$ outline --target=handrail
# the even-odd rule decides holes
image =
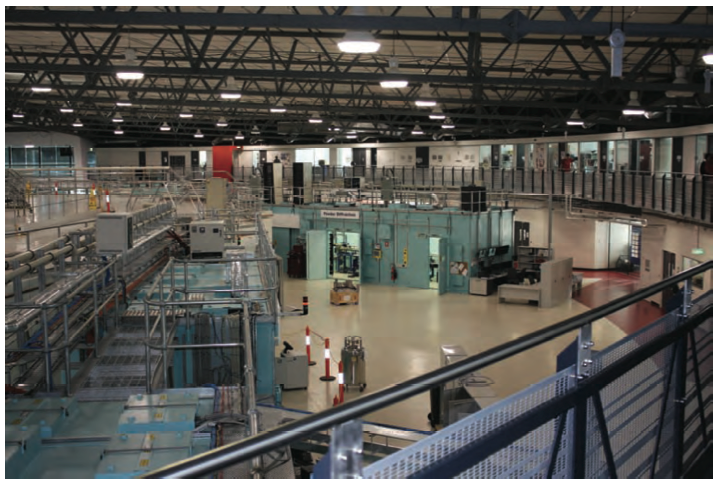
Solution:
[[[275,448],[301,439],[310,433],[327,429],[427,391],[434,387],[478,370],[589,324],[625,307],[712,268],[714,261],[708,261],[662,281],[622,297],[613,302],[588,311],[465,359],[338,406],[283,425],[275,429],[210,451],[144,474],[141,478],[195,478],[204,476],[229,466],[249,460]]]

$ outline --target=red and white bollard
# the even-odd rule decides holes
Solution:
[[[107,212],[111,212],[110,205],[110,196],[109,191],[107,188],[105,191],[105,196]]]
[[[341,360],[339,363],[338,373],[339,395],[339,403],[344,403],[344,382],[343,363]]]
[[[339,405],[339,400],[338,396],[335,395],[333,399],[333,406],[335,406]]]
[[[336,379],[336,378],[330,375],[330,347],[329,338],[325,338],[325,376],[320,377],[320,381],[332,381]]]
[[[309,326],[306,326],[306,350],[307,356],[308,366],[312,366],[316,365],[316,361],[312,361],[311,358],[311,337],[310,330]]]

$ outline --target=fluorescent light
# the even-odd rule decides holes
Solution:
[[[180,112],[179,117],[182,118],[192,118],[193,116],[194,115],[190,112]]]
[[[348,134],[350,135],[346,135],[345,138],[350,139],[356,139],[357,137],[357,135],[355,134]]]
[[[32,86],[31,89],[34,92],[43,93],[52,91],[52,87],[44,86]]]
[[[713,48],[711,47],[703,57],[702,57],[704,62],[709,65],[713,65],[714,60],[713,57]]]
[[[220,117],[216,124],[217,127],[226,127],[229,125],[224,117]]]
[[[59,111],[62,113],[70,113],[74,112],[74,109],[72,108],[67,107],[64,107],[59,109]]]
[[[322,123],[324,121],[321,119],[317,119],[311,118],[310,120],[309,118],[309,123],[318,124]]]
[[[627,109],[623,109],[622,114],[628,116],[636,116],[645,115],[646,112],[645,109],[637,108],[625,108]]]
[[[230,100],[242,98],[242,94],[237,92],[223,92],[219,95],[222,99],[226,99]]]
[[[418,124],[416,124],[411,132],[412,135],[423,135],[424,133]]]
[[[408,81],[402,80],[384,80],[386,81],[381,81],[380,84],[382,88],[404,88],[408,86]]]
[[[408,85],[408,81],[395,78],[397,79],[388,79],[380,82],[381,88],[404,88]],[[389,64],[388,75],[393,76],[399,76],[400,72],[398,68],[398,60],[395,58],[391,58],[388,60]]]
[[[121,80],[139,80],[144,77],[144,73],[138,70],[124,70],[116,72],[116,77]]]
[[[273,113],[282,113],[286,112],[286,108],[284,107],[282,103],[279,102],[274,106],[270,108],[270,112]]]
[[[449,118],[445,120],[441,127],[443,128],[441,129],[454,129],[455,127],[455,126],[450,118]]]
[[[21,113],[17,112],[19,113],[13,113],[12,116],[14,118],[24,118],[24,113]]]
[[[72,125],[74,127],[83,127],[83,124],[79,118],[78,117]]]
[[[204,136],[204,134],[199,129],[195,132],[194,137],[197,138],[203,138]]]
[[[128,107],[132,106],[132,103],[128,101],[117,101],[116,104],[116,106],[121,107]]]
[[[124,120],[122,116],[118,113],[112,118],[112,122],[119,123],[123,122]]]
[[[414,104],[419,107],[432,107],[436,106],[436,101],[431,99],[433,96],[430,87],[429,83],[424,83],[420,89],[418,96]]]
[[[24,148],[34,148],[35,146],[31,144],[27,144],[29,145],[25,145]]]
[[[380,49],[381,45],[368,31],[349,31],[338,44],[339,49],[343,52],[348,53],[375,53]]]
[[[252,129],[251,132],[252,135],[260,135],[260,130],[256,124]]]
[[[445,114],[442,113],[440,109],[437,107],[433,109],[433,110],[429,116],[430,119],[437,120],[441,120],[446,118]]]
[[[566,121],[566,124],[570,126],[582,126],[584,125],[584,121],[583,120],[574,119]]]
[[[244,136],[242,132],[240,131],[238,131],[234,138],[238,140],[243,140],[244,138]]]
[[[432,107],[436,105],[436,101],[430,100],[415,100],[415,105],[419,107]]]
[[[118,130],[120,129],[114,131],[115,136],[116,135],[122,135],[124,134],[123,130]]]
[[[171,129],[171,127],[166,123],[168,122],[164,122],[160,127],[160,131],[170,131]]]

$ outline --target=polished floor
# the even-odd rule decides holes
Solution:
[[[344,336],[361,336],[366,350],[367,393],[401,382],[439,367],[439,347],[444,344],[460,344],[470,354],[478,353],[589,309],[597,303],[606,302],[623,294],[626,284],[617,281],[606,284],[604,275],[586,272],[581,295],[555,308],[545,309],[519,304],[498,304],[497,296],[486,297],[454,294],[439,295],[436,290],[421,290],[371,285],[361,285],[359,305],[334,306],[329,303],[329,293],[333,280],[309,281],[284,278],[285,304],[300,307],[303,296],[309,295],[310,313],[305,317],[286,317],[281,320],[281,339],[290,342],[300,354],[305,352],[305,329],[307,324],[315,334],[312,338],[312,355],[320,363],[310,368],[309,389],[283,392],[283,404],[290,408],[318,411],[329,407],[338,391],[337,383],[319,381],[324,370],[322,336],[331,340],[331,372],[335,376]],[[481,390],[479,404],[487,406],[520,390],[555,372],[557,355],[578,335],[571,333],[485,369],[481,374],[487,385]],[[423,430],[428,429],[429,394],[425,393],[365,417],[370,421]],[[94,216],[81,202],[73,209],[50,206],[20,220],[6,209],[6,234],[19,225],[27,229],[66,224]],[[593,332],[597,349],[621,339],[630,328],[619,321],[602,319],[594,324]],[[22,251],[26,243],[25,236],[5,236],[5,254]],[[51,229],[32,237],[32,246],[57,238],[55,230]],[[362,395],[351,389],[346,396],[349,400]]]

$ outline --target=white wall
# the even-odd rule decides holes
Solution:
[[[616,266],[617,260],[621,254],[625,256],[629,255],[630,239],[630,235],[631,229],[629,225],[614,223],[610,223],[609,244],[608,267],[612,269]]]
[[[139,152],[143,151],[146,152],[146,164],[148,167],[161,166],[161,151],[168,151],[169,156],[185,156],[185,173],[189,173],[191,169],[191,151],[205,151],[207,158],[207,171],[210,172],[212,164],[212,149],[205,147],[162,147],[140,148],[132,147],[134,148],[101,148],[95,149],[98,167],[119,167],[123,166],[134,167],[139,165]]]
[[[479,168],[479,150],[477,146],[443,146],[439,143],[436,145],[431,145],[429,149],[429,166],[434,167],[452,167]]]
[[[711,227],[702,227],[692,224],[654,216],[645,216],[648,220],[648,227],[643,228],[641,262],[641,270],[640,287],[647,286],[663,279],[663,251],[668,251],[676,254],[676,272],[682,271],[683,257],[695,259],[701,262],[713,259],[713,233]],[[713,287],[712,270],[705,276],[704,290],[695,289],[695,296],[699,296],[705,291]],[[705,255],[692,255],[691,250],[697,247],[704,248]],[[661,294],[649,298],[657,303],[661,303]]]
[[[18,147],[29,145],[33,145],[37,147],[48,146],[72,146],[73,152],[76,167],[87,167],[87,154],[92,145],[90,141],[81,137],[62,133],[52,132],[5,132],[5,147],[11,146]]]

